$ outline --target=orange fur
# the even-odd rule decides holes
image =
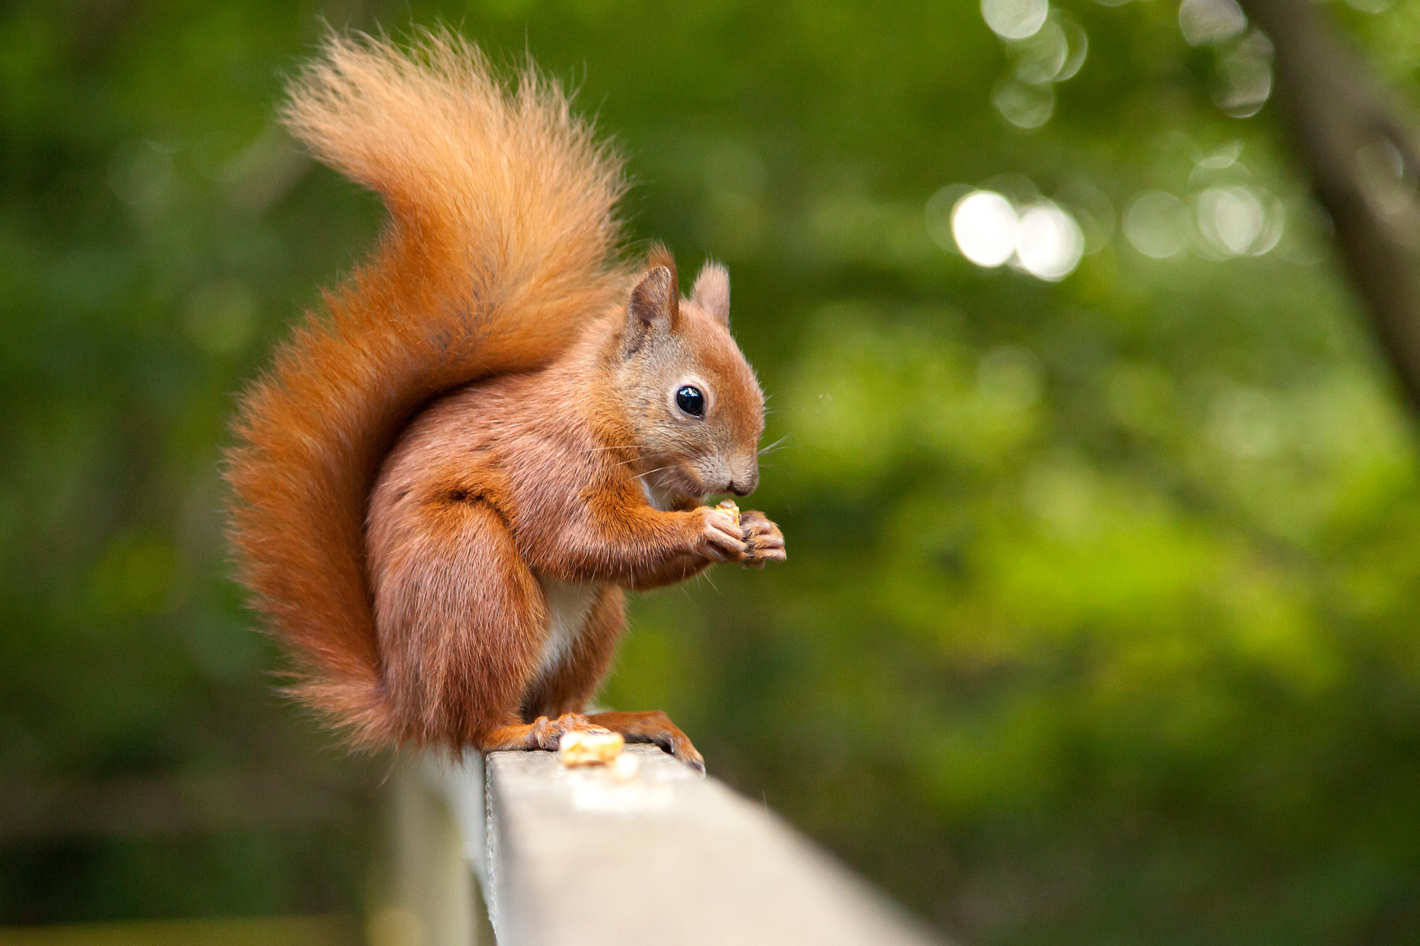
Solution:
[[[697,504],[704,492],[752,484],[763,410],[759,390],[720,313],[678,297],[673,262],[662,249],[640,273],[617,264],[614,206],[623,188],[619,162],[570,111],[559,88],[528,69],[506,90],[471,45],[441,32],[403,53],[383,40],[334,37],[292,87],[282,118],[318,157],[383,196],[391,221],[373,256],[301,323],[241,401],[226,473],[235,493],[230,530],[241,573],[271,630],[298,659],[295,693],[366,748],[401,741],[487,748],[543,745],[581,717],[530,723],[532,712],[575,713],[596,689],[622,625],[620,586],[650,586],[684,578],[713,561],[783,558],[777,529],[731,536],[723,520]],[[668,415],[667,387],[684,375],[702,378],[719,413],[689,426]],[[564,648],[555,623],[570,614]]]

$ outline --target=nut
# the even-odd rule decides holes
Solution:
[[[730,513],[736,527],[740,527],[741,515],[741,511],[736,502],[731,499],[725,499],[718,503],[715,508]]]
[[[559,741],[559,759],[562,765],[569,767],[606,764],[616,759],[621,754],[624,747],[624,739],[621,734],[603,729],[573,730],[562,735]]]

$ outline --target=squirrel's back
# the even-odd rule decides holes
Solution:
[[[380,665],[364,558],[366,501],[381,460],[413,413],[438,393],[482,377],[544,365],[571,345],[583,321],[623,298],[627,279],[614,260],[619,231],[613,208],[624,187],[619,161],[570,110],[561,89],[528,67],[505,89],[473,46],[446,33],[427,33],[406,53],[382,39],[330,37],[320,57],[293,82],[281,118],[318,158],[382,196],[391,217],[375,253],[296,327],[265,374],[246,389],[234,427],[239,442],[228,454],[227,477],[235,491],[230,530],[242,578],[275,636],[289,646],[298,663],[293,692],[346,730],[355,745],[373,746],[393,737],[380,682]]]

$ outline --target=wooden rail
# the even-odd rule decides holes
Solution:
[[[454,763],[430,757],[406,762],[391,779],[388,856],[384,858],[369,932],[372,944],[417,943],[432,946],[495,942],[504,946],[635,946],[642,944],[822,944],[828,946],[917,946],[937,942],[893,905],[797,834],[763,806],[740,797],[713,779],[703,778],[654,747],[631,746],[640,768],[634,778],[621,782],[607,768],[564,769],[549,752],[502,752]]]

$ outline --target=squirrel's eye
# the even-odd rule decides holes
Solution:
[[[678,408],[687,415],[698,418],[704,416],[705,410],[705,399],[703,394],[697,387],[686,385],[679,388],[675,395],[675,401]]]

